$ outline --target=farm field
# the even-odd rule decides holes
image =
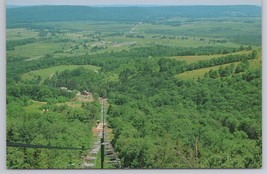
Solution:
[[[213,66],[205,68],[197,69],[198,70],[187,71],[176,75],[176,77],[181,79],[186,80],[202,78],[204,77],[205,73],[207,73],[211,70],[219,70],[219,68],[224,68],[231,65],[232,64],[236,67],[237,65],[241,63],[242,62],[236,62],[232,63],[228,63],[216,66]],[[223,57],[222,56],[222,55],[216,55],[210,56],[210,55],[208,56],[181,56],[175,57],[175,60],[183,60],[189,63],[193,63],[204,60],[209,60],[213,58]],[[262,66],[261,59],[261,51],[258,51],[258,55],[256,59],[251,60],[247,61],[249,62],[249,70],[255,70]],[[234,53],[231,55],[246,54],[252,51],[242,51]],[[225,56],[227,56],[228,55],[223,55]]]
[[[90,65],[80,65],[82,66],[74,65],[62,65],[60,66],[56,66],[44,69],[36,70],[37,71],[32,71],[28,73],[22,75],[22,80],[30,80],[39,76],[41,76],[40,77],[42,81],[47,78],[51,77],[57,72],[59,73],[66,70],[71,70],[69,71],[79,68],[84,68],[93,71],[97,71],[101,68],[96,66]]]
[[[258,23],[256,22],[248,23],[250,24],[245,23],[241,23],[233,21],[227,19],[226,18],[224,22],[212,21],[196,21],[191,23],[189,22],[183,25],[179,26],[156,25],[142,25],[139,30],[142,32],[153,34],[162,34],[174,36],[178,35],[182,35],[186,36],[186,35],[202,37],[220,37],[224,36],[224,38],[227,34],[227,37],[235,36],[238,32],[243,31],[249,34],[253,34],[254,35],[257,31],[255,27],[255,23],[259,27],[262,26]],[[259,20],[259,18],[255,20]],[[201,31],[203,32],[198,32]]]
[[[7,37],[6,35],[8,41],[11,40],[17,40],[30,38],[37,37],[38,34],[39,33],[31,30],[27,30],[26,28],[16,28],[14,29],[8,29],[6,33]]]
[[[176,77],[184,80],[190,80],[195,79],[196,81],[199,77],[201,77],[199,78],[204,77],[205,73],[207,73],[211,70],[218,70],[220,67],[225,68],[227,66],[231,65],[231,62],[230,64],[226,64],[218,66],[216,66],[205,68],[189,71],[187,71],[183,73],[177,74]],[[239,63],[241,62],[237,62],[233,64],[236,66]]]
[[[63,44],[39,43],[31,43],[33,44],[29,44],[21,46],[16,47],[16,49],[10,53],[7,53],[11,56],[15,57],[19,56],[27,58],[33,58],[33,59],[37,57],[45,56],[46,54],[50,54],[58,50],[62,49]]]
[[[224,54],[212,55],[207,55],[191,56],[179,56],[171,57],[169,58],[181,61],[186,61],[188,63],[192,63],[197,62],[203,60],[209,60],[213,58],[216,58],[229,55],[245,54],[246,54],[252,51],[241,51],[237,52],[228,54]]]
[[[252,32],[251,37],[259,32],[253,28],[253,24],[249,24],[249,26],[241,27],[247,23],[239,22],[227,22],[222,24],[221,22],[192,22],[189,24],[185,24],[179,27],[175,26],[156,24],[142,23],[131,33],[128,32],[135,27],[136,23],[126,23],[122,24],[117,22],[109,21],[93,22],[87,21],[89,22],[52,22],[36,23],[32,29],[19,28],[15,29],[7,29],[7,34],[8,40],[19,40],[36,37],[38,34],[38,42],[29,44],[16,46],[16,49],[12,50],[8,50],[7,54],[11,56],[11,57],[18,56],[24,57],[30,60],[37,58],[44,57],[48,54],[52,54],[56,57],[102,53],[109,51],[115,51],[128,50],[134,47],[143,47],[152,44],[159,44],[177,47],[197,47],[210,46],[231,47],[235,49],[239,48],[240,44],[235,43],[232,36],[225,35],[225,33],[232,34],[239,32],[243,33]],[[196,31],[200,26],[203,31],[210,33],[214,31],[218,32],[218,35],[199,35],[197,31]],[[50,29],[42,29],[43,27],[49,25]],[[236,28],[227,27],[228,25],[236,26]],[[210,26],[214,26],[214,29],[210,28],[206,29]],[[247,46],[245,43],[241,45]]]

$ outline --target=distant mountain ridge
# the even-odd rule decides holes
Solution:
[[[37,22],[60,21],[75,21],[79,20],[104,21],[141,21],[147,19],[148,17],[151,19],[164,18],[176,16],[191,18],[204,17],[212,17],[216,18],[221,17],[244,16],[261,16],[261,7],[257,6],[249,5],[223,6],[165,6],[143,7],[132,6],[126,7],[101,7],[79,6],[57,6],[31,6],[16,8],[9,6],[7,9],[7,23],[26,23]]]
[[[15,8],[24,7],[26,6],[16,5],[6,5],[7,10],[8,9],[11,8]]]

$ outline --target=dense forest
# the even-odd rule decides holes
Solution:
[[[45,148],[7,147],[7,168],[14,169],[80,168],[82,159],[97,140],[93,131],[101,116],[101,97],[109,99],[106,111],[108,127],[113,130],[111,142],[121,162],[121,168],[260,168],[262,164],[262,86],[260,25],[257,21],[261,16],[258,6],[213,6],[157,7],[94,7],[68,6],[40,6],[32,7],[7,8],[7,17],[7,142],[54,147],[80,148],[80,150],[49,149]],[[241,28],[240,32],[230,33],[230,28],[223,30],[206,32],[205,28],[220,28],[220,19]],[[193,34],[201,23],[205,25],[203,31]],[[164,27],[161,33],[154,32],[155,26]],[[94,31],[89,31],[89,25],[77,21],[89,22]],[[186,27],[183,34],[176,31],[183,30],[178,27]],[[180,78],[181,73],[187,75],[186,79]],[[124,29],[121,33],[117,31],[122,25]],[[110,27],[102,26],[101,21],[105,26],[108,20]],[[255,19],[255,25],[251,25],[250,20]],[[60,13],[54,16],[55,11]],[[213,18],[208,19],[212,13]],[[135,29],[137,33],[130,32]]]
[[[124,167],[137,168],[204,168],[250,168],[259,167],[261,163],[261,126],[261,74],[261,70],[249,71],[248,66],[243,66],[247,61],[241,62],[237,67],[231,66],[215,71],[211,70],[205,77],[194,81],[183,81],[171,76],[173,69],[164,70],[164,66],[169,62],[165,59],[158,60],[148,59],[119,66],[108,73],[114,77],[100,77],[104,79],[114,79],[106,84],[98,84],[107,90],[109,100],[111,104],[108,110],[109,122],[115,133],[114,144],[123,162]],[[94,87],[98,79],[93,77],[84,82],[84,76],[93,76],[81,68],[72,72],[65,71],[46,81],[47,85],[60,87],[62,83],[69,88],[86,89],[93,91],[97,91]]]

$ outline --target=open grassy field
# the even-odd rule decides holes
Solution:
[[[76,65],[63,65],[59,66],[56,66],[47,68],[34,71],[29,72],[22,75],[22,80],[30,80],[37,76],[40,76],[42,81],[46,78],[51,77],[54,73],[59,72],[61,72],[65,70],[73,70],[77,68],[81,67],[85,68],[89,70],[96,71],[100,69],[101,68],[96,66],[90,65],[84,65],[80,66]]]
[[[252,52],[250,51],[239,51],[239,52],[227,54],[223,54],[209,55],[205,55],[189,56],[183,56],[167,57],[170,58],[181,61],[186,61],[188,63],[192,63],[197,62],[203,60],[209,60],[209,59],[221,57],[229,55],[243,54],[247,54]]]
[[[128,38],[124,36],[110,38],[106,38],[106,40],[116,42],[135,42],[139,45],[142,46],[149,44],[159,44],[172,46],[179,47],[188,47],[189,44],[191,48],[192,47],[209,46],[221,46],[237,48],[241,46],[238,44],[233,43],[229,42],[225,43],[210,43],[209,40],[211,38],[206,38],[203,40],[201,40],[202,38],[201,39],[196,37],[187,37],[187,40],[176,37],[170,37],[158,36],[149,34],[145,34],[141,33],[138,35],[141,35],[145,38]]]
[[[249,68],[249,69],[254,70],[259,69],[257,68],[262,67],[262,60],[258,58],[259,59],[254,59],[248,62],[250,63]]]
[[[77,108],[81,108],[83,103],[92,102],[94,101],[94,99],[92,95],[88,96],[82,95],[76,95],[74,98],[69,101],[62,103],[57,103],[56,105],[60,106],[63,105],[67,105],[68,107]]]
[[[40,112],[38,113],[44,112],[39,108],[42,106],[47,103],[44,102],[32,101],[33,103],[32,104],[25,107],[25,110],[31,112]]]
[[[187,71],[183,73],[181,73],[175,76],[177,77],[184,80],[194,79],[198,79],[198,77],[203,77],[205,73],[209,72],[212,68],[212,70],[217,70],[221,67],[220,66],[224,68],[225,67],[232,64],[233,63],[228,63],[230,64],[227,64],[216,66],[205,68],[189,71]],[[237,64],[241,62],[238,62],[234,63],[236,68]]]
[[[41,27],[51,26],[50,27],[50,28],[59,29],[59,30],[76,31],[86,31],[87,33],[94,32],[127,32],[135,25],[130,23],[126,23],[111,21],[72,21],[70,22],[47,22],[37,23],[35,24]]]
[[[260,30],[258,30],[260,27],[260,22],[252,23],[247,23],[240,21],[231,21],[231,19],[228,20],[230,21],[223,21],[225,22],[217,21],[197,21],[184,23],[184,24],[179,26],[161,25],[155,25],[149,24],[141,25],[138,29],[139,33],[140,32],[155,34],[167,35],[178,36],[193,36],[198,37],[196,36],[203,37],[223,37],[227,38],[228,37],[235,36],[239,33],[245,33],[254,35],[256,33],[260,34]],[[255,27],[256,24],[259,27]],[[257,19],[260,20],[260,18]]]
[[[39,33],[32,30],[28,30],[24,28],[13,28],[11,29],[7,29],[6,32],[6,37],[8,41],[11,40],[17,40],[31,38],[37,37],[38,34]]]
[[[33,43],[20,46],[17,46],[15,50],[11,51],[8,51],[8,55],[10,56],[19,57],[33,58],[43,56],[47,54],[50,54],[54,52],[62,49],[63,45],[62,43],[51,43],[35,42],[37,43]]]
[[[230,64],[227,64],[216,66],[205,68],[195,70],[191,71],[187,71],[183,73],[177,74],[176,77],[185,80],[194,79],[198,79],[198,77],[202,77],[208,72],[212,69],[213,70],[217,70],[221,67],[220,66],[224,68],[227,66],[231,65],[232,63],[228,63]],[[262,60],[258,58],[258,59],[249,60],[249,69],[252,70],[258,69],[262,65],[261,61]],[[235,67],[241,62],[236,62],[234,63]]]

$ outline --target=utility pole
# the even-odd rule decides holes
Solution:
[[[104,155],[105,157],[104,153],[105,149],[104,151],[104,98],[105,97],[101,98],[102,102],[102,117],[103,121],[102,119],[102,124],[103,128],[102,126],[102,131],[101,146],[101,169],[105,168],[104,167]]]
[[[103,141],[104,139],[104,131],[105,117],[105,110],[104,112],[105,108],[104,106],[105,104],[105,99],[104,96],[102,101],[103,105],[102,103],[103,110],[102,108],[103,114],[102,112],[103,116],[103,133],[102,131]]]

